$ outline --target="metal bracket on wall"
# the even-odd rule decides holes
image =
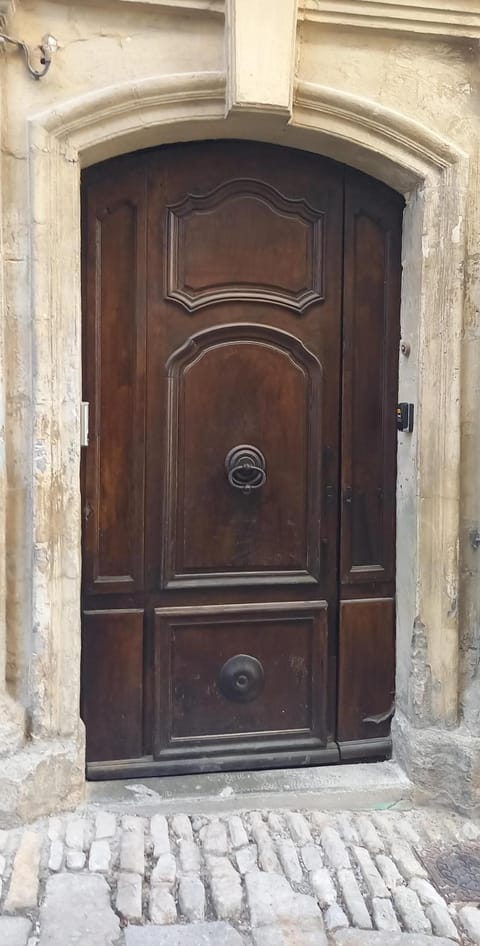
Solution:
[[[414,424],[414,406],[412,403],[402,402],[397,405],[396,419],[397,417],[397,430],[405,432],[412,433]]]
[[[15,47],[23,53],[27,69],[29,73],[35,80],[39,80],[46,75],[51,65],[52,60],[52,56],[58,47],[58,43],[55,37],[49,34],[44,35],[38,48],[40,52],[40,61],[41,69],[35,69],[32,63],[32,53],[28,45],[22,40],[18,40],[10,36],[4,32],[0,32],[0,46],[8,44]],[[5,29],[5,22],[3,17],[0,23],[1,29]]]

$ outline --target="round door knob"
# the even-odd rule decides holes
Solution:
[[[223,665],[220,671],[218,682],[219,687],[222,693],[226,698],[235,702],[249,702],[255,699],[263,690],[264,682],[264,671],[262,665],[258,659],[249,655],[239,654],[228,659]]]

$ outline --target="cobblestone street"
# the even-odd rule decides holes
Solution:
[[[365,944],[419,946],[428,943],[440,945],[439,936],[455,942],[480,944],[480,913],[477,900],[432,877],[427,868],[430,855],[442,852],[480,857],[480,827],[475,823],[441,810],[401,808],[363,812],[330,812],[286,809],[222,812],[218,817],[196,814],[131,814],[90,804],[82,811],[0,833],[0,874],[2,878],[0,946],[223,946],[318,946],[330,940],[338,946],[361,946]],[[466,884],[480,885],[474,869]]]

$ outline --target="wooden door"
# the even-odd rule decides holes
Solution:
[[[362,722],[392,688],[396,365],[398,334],[400,199],[385,188],[309,153],[250,143],[208,142],[172,146],[112,161],[88,170],[83,179],[84,271],[84,398],[90,402],[90,442],[83,460],[82,714],[86,724],[88,772],[92,778],[337,762],[360,738],[360,753],[380,755],[388,749],[388,728]],[[355,653],[363,662],[352,709],[348,691],[355,676]],[[367,419],[377,430],[360,441]],[[365,416],[356,402],[366,394]],[[371,686],[377,665],[383,678]],[[373,335],[369,351],[362,332]]]

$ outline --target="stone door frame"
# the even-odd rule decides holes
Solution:
[[[32,612],[33,644],[30,673],[30,743],[16,754],[26,778],[16,790],[16,811],[27,807],[30,817],[80,797],[84,786],[84,739],[79,713],[80,663],[81,500],[79,487],[81,371],[80,212],[80,168],[121,153],[164,143],[212,138],[248,138],[310,150],[343,161],[384,181],[407,196],[403,236],[402,339],[410,345],[410,357],[400,356],[400,395],[417,406],[414,434],[399,437],[397,508],[397,705],[393,734],[395,755],[421,786],[426,742],[434,736],[449,741],[458,722],[458,550],[460,486],[460,344],[463,316],[463,279],[465,206],[468,157],[451,143],[419,123],[369,100],[310,83],[296,83],[290,113],[250,102],[239,110],[229,104],[224,73],[190,74],[160,76],[116,85],[62,104],[29,120],[29,140],[31,308],[33,352],[32,485]],[[445,771],[442,751],[430,772],[439,786]],[[50,780],[46,799],[38,789],[41,780]]]

